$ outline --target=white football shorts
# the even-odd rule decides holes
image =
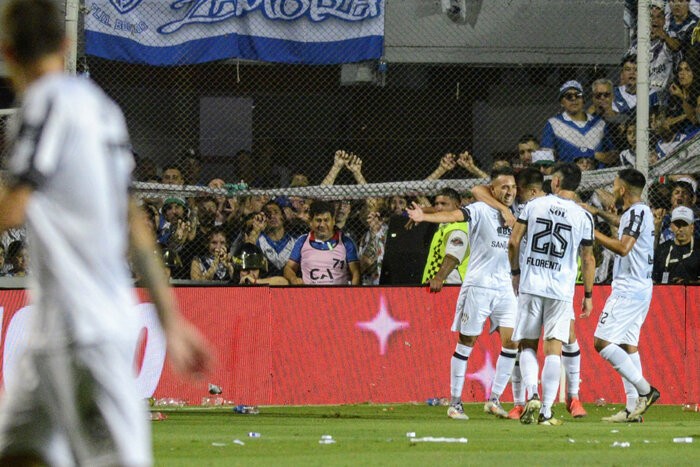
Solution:
[[[569,339],[570,323],[574,316],[572,302],[564,301],[520,292],[518,299],[518,315],[513,336],[513,341],[519,341],[523,339],[538,340],[544,328],[543,336],[545,340],[555,339],[567,344]]]
[[[485,321],[489,317],[491,324],[489,333],[494,332],[497,327],[513,328],[515,324],[515,317],[517,310],[517,301],[511,289],[497,290],[472,286],[461,288],[458,298],[452,327],[451,330],[467,336],[476,336],[481,335]]]
[[[650,305],[651,299],[634,299],[610,295],[599,318],[597,327],[593,336],[599,338],[611,343],[618,344],[638,345],[641,328],[646,318]]]
[[[151,433],[146,404],[137,391],[133,374],[133,350],[113,343],[104,343],[76,348],[29,350],[22,356],[17,368],[21,374],[6,390],[0,403],[0,453],[7,455],[16,454],[34,454],[49,464],[57,466],[88,465],[131,465],[146,466],[152,464]]]

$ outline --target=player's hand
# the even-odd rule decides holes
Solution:
[[[592,298],[584,298],[582,308],[582,313],[578,316],[581,318],[588,318],[590,315],[593,309],[593,305]]]
[[[405,209],[410,219],[416,224],[421,223],[424,219],[424,213],[422,207],[415,202],[412,202],[410,206]]]
[[[209,349],[209,345],[205,339],[193,325],[184,319],[180,318],[173,321],[166,332],[167,340],[167,355],[175,370],[180,373],[186,373],[196,377],[201,378],[206,373],[211,370],[212,358]]]
[[[502,216],[505,225],[512,228],[515,225],[516,219],[512,212],[508,209],[504,209],[501,213],[501,218]]]
[[[443,281],[435,277],[429,280],[429,289],[431,293],[437,293],[441,291],[443,287]]]

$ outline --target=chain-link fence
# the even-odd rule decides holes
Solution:
[[[295,237],[308,231],[309,199],[356,200],[339,205],[336,220],[359,246],[364,283],[378,283],[387,238],[399,234],[391,215],[399,216],[407,199],[452,186],[469,202],[469,187],[485,183],[492,166],[509,164],[517,170],[532,165],[547,173],[555,160],[575,162],[585,171],[581,195],[604,209],[615,209],[610,187],[619,167],[635,164],[636,47],[636,2],[619,0],[535,0],[511,2],[397,0],[220,2],[216,1],[88,0],[80,5],[77,72],[87,74],[120,104],[126,116],[138,162],[135,178],[176,278],[211,278],[231,276],[219,267],[211,267],[210,234],[221,226],[229,252],[250,240],[265,250],[275,274],[280,274],[291,249],[275,224],[276,208],[262,205],[274,198],[283,217],[282,231]],[[697,170],[694,134],[698,127],[698,93],[693,82],[695,12],[700,9],[697,1],[661,3],[652,2],[650,181],[650,202],[664,220],[660,230],[669,239],[673,184],[657,182],[683,178],[689,182],[693,205]],[[347,61],[367,51],[337,47],[339,32],[362,23],[358,18],[374,21],[371,36],[383,38],[378,55]],[[308,29],[320,29],[310,52],[299,52],[269,38],[261,41],[254,30],[263,23],[277,32],[288,24],[306,23],[304,31],[290,30],[299,43],[314,35]],[[218,31],[214,42],[202,38],[211,30]],[[268,218],[255,220],[253,214],[263,210]],[[424,259],[428,245],[415,246]],[[251,190],[229,184],[243,181]],[[197,260],[203,269],[193,276]]]

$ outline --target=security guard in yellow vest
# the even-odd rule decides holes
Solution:
[[[461,284],[466,273],[469,258],[468,239],[468,224],[464,222],[441,224],[433,236],[421,283],[429,283],[431,292],[440,292],[444,283],[453,284]],[[445,188],[439,192],[435,199],[434,212],[455,210],[459,208],[461,197],[455,189]]]

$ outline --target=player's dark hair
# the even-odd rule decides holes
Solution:
[[[628,185],[638,189],[642,191],[646,183],[646,179],[642,172],[632,168],[626,168],[618,172],[618,177]]]
[[[453,200],[458,204],[461,202],[461,197],[459,193],[455,190],[451,188],[447,187],[442,189],[438,192],[436,196],[443,196],[449,198]]]
[[[15,60],[21,65],[27,65],[35,62],[43,57],[60,51],[65,38],[64,19],[55,0],[9,0],[3,9],[0,23],[3,43],[8,46]]]
[[[535,142],[539,147],[539,141],[535,135],[531,134],[523,134],[518,141],[518,144],[525,144],[529,142]]]
[[[535,186],[541,189],[542,185],[544,181],[544,176],[541,171],[536,168],[532,167],[526,167],[518,172],[516,176],[516,185],[524,187],[533,187]]]
[[[574,163],[559,163],[554,167],[553,174],[558,174],[562,180],[560,186],[562,190],[573,191],[577,190],[581,180],[581,169]]]
[[[309,214],[311,219],[318,215],[328,213],[333,217],[335,217],[335,210],[332,204],[328,202],[320,200],[315,200],[317,201],[313,201],[309,209]]]
[[[509,165],[497,165],[492,169],[490,174],[491,180],[495,180],[498,176],[507,175],[514,176],[514,172],[513,168]]]

